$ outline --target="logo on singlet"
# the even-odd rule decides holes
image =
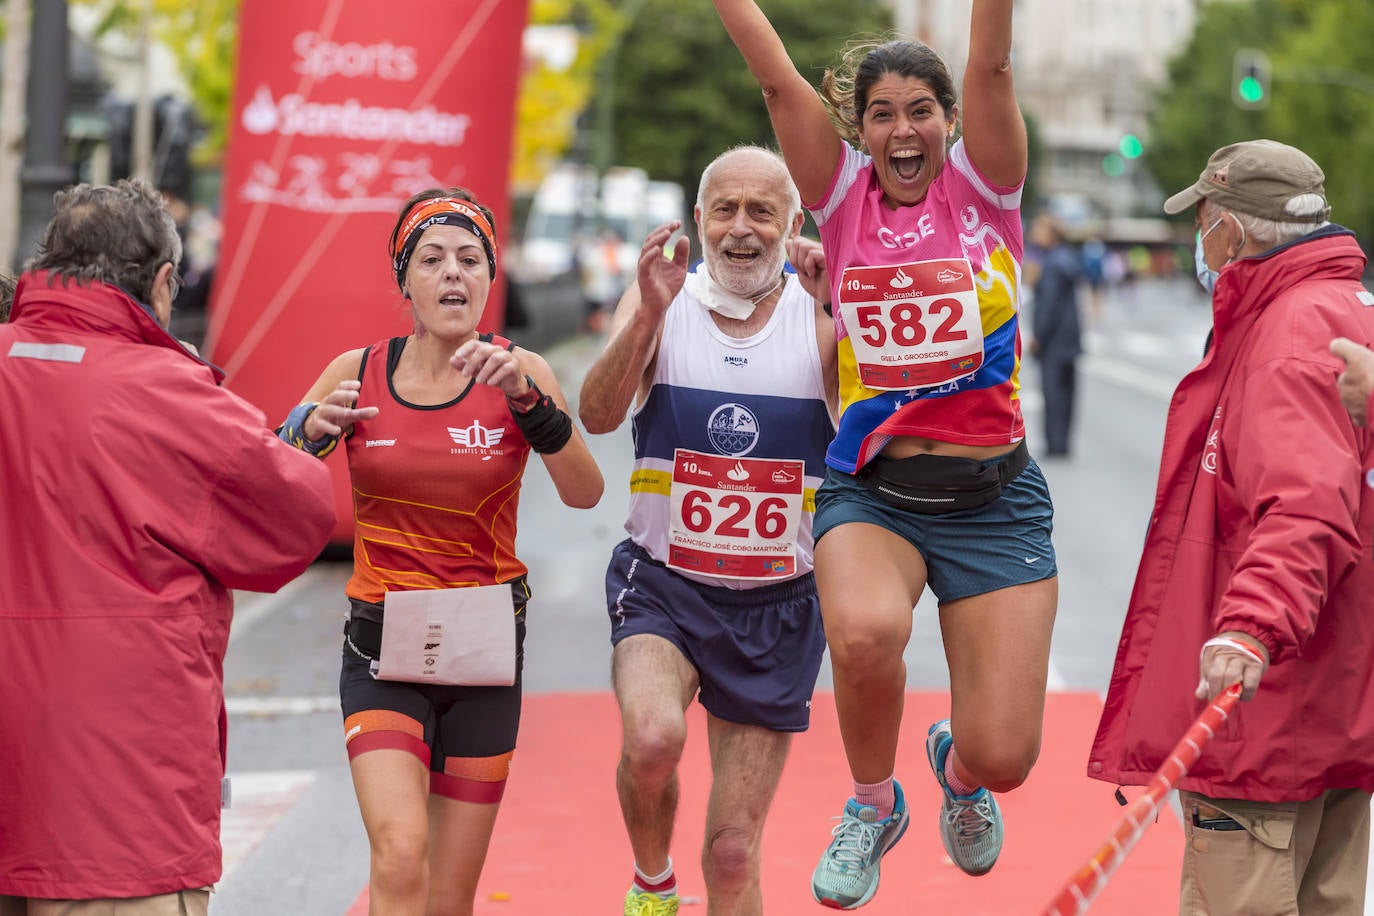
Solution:
[[[752,451],[757,444],[759,436],[759,429],[757,417],[745,406],[735,403],[728,403],[716,408],[709,418],[707,431],[709,440],[714,448],[723,454],[737,457],[745,455]]]
[[[450,449],[451,454],[466,454],[493,450],[501,441],[505,431],[502,427],[486,428],[475,419],[470,426],[462,428],[447,427],[449,435],[458,448]]]

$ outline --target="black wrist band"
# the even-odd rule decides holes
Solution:
[[[573,430],[571,418],[547,395],[541,395],[535,405],[524,412],[519,412],[513,401],[508,405],[514,421],[534,451],[541,454],[555,453],[563,448],[571,438]]]

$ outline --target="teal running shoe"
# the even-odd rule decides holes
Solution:
[[[894,780],[895,806],[892,815],[880,821],[876,808],[858,804],[854,798],[848,799],[839,823],[832,831],[833,838],[813,873],[812,883],[813,897],[819,904],[836,909],[854,909],[868,902],[875,894],[879,883],[881,858],[893,847],[906,831],[909,820],[904,794],[899,784]]]
[[[994,866],[1002,848],[1004,837],[1003,819],[995,798],[986,788],[980,788],[970,796],[955,795],[947,785],[944,768],[952,740],[949,720],[945,719],[930,726],[926,746],[929,763],[943,792],[943,800],[939,818],[940,833],[943,845],[951,860],[964,872],[973,876],[986,874]]]

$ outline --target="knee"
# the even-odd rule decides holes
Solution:
[[[653,783],[667,780],[676,769],[684,747],[686,738],[685,723],[652,721],[633,724],[627,722],[622,749],[622,765],[631,776],[638,781]]]
[[[400,828],[382,827],[371,839],[373,880],[389,889],[410,888],[423,884],[427,865],[428,845],[426,834]]]
[[[852,677],[860,678],[870,674],[879,675],[894,662],[900,660],[908,635],[908,630],[897,626],[888,626],[876,620],[855,621],[851,619],[846,625],[827,629],[828,646],[831,656],[832,666],[844,669]]]
[[[982,750],[975,747],[967,748],[956,742],[956,747],[959,761],[977,783],[995,793],[1001,793],[1017,789],[1028,777],[1038,757],[1038,747],[1020,748],[998,745]]]
[[[703,871],[709,885],[713,888],[742,888],[757,880],[758,846],[755,837],[741,827],[725,826],[716,830],[708,837],[703,853]]]

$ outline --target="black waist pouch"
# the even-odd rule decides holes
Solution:
[[[1018,476],[1029,464],[1028,448],[1024,440],[1012,451],[1003,457],[986,460],[940,455],[917,455],[902,459],[875,458],[855,475],[857,481],[889,506],[921,514],[941,514],[984,506],[998,498],[1006,485]]]

